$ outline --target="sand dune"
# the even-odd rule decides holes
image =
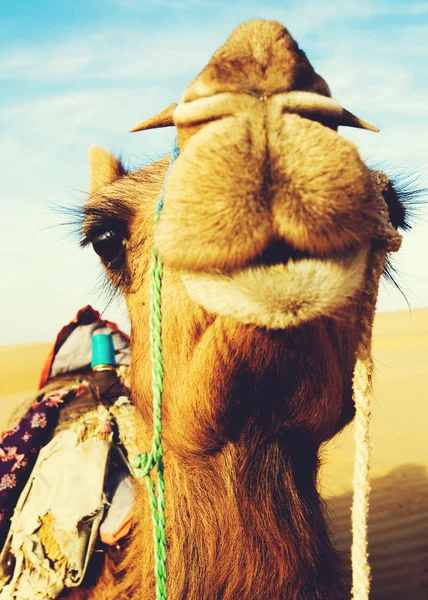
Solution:
[[[426,600],[428,596],[428,471],[426,467],[416,464],[403,464],[381,477],[371,477],[372,490],[369,523],[370,561],[373,581],[371,598],[389,600]],[[347,582],[350,587],[350,558],[349,551],[351,543],[350,518],[349,508],[353,497],[349,492],[328,500],[328,507],[334,524],[336,547],[342,552]]]
[[[376,367],[375,380],[375,401],[373,406],[372,435],[371,504],[369,522],[369,545],[373,580],[371,599],[376,600],[428,600],[428,309],[409,313],[392,313],[376,315],[373,353]],[[324,450],[324,465],[321,476],[321,487],[331,515],[338,549],[343,553],[345,569],[349,582],[350,568],[349,550],[351,542],[350,515],[354,447],[351,425],[330,443]]]
[[[406,313],[379,314],[376,319],[373,351],[376,365],[375,385],[376,399],[373,408],[372,432],[373,452],[371,483],[372,491],[369,527],[370,558],[373,577],[372,600],[428,600],[428,309]],[[320,486],[332,519],[332,529],[338,548],[343,554],[345,572],[349,581],[350,514],[353,461],[352,425],[332,441],[323,451],[324,464],[321,475]],[[38,344],[30,346],[0,347],[0,429],[4,429],[7,418],[13,407],[35,392],[40,369],[52,344]]]

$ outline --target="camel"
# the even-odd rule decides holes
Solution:
[[[169,157],[131,173],[107,151],[96,147],[91,150],[91,192],[83,213],[83,245],[92,245],[110,279],[126,298],[131,323],[133,399],[138,410],[141,446],[150,449],[152,432],[152,389],[149,336],[151,251],[155,247],[163,264],[162,323],[165,372],[162,410],[166,500],[167,586],[169,600],[338,600],[347,597],[340,575],[340,560],[330,540],[323,504],[316,487],[321,445],[343,429],[354,417],[358,393],[364,396],[370,383],[370,373],[364,381],[364,365],[370,364],[370,337],[378,280],[388,253],[399,248],[399,228],[406,228],[404,203],[386,175],[369,170],[360,157],[355,145],[338,134],[339,125],[376,129],[342,108],[285,27],[274,21],[254,20],[239,26],[185,91],[182,100],[134,129],[176,125],[179,154],[168,169]],[[152,522],[146,487],[138,483],[132,538],[120,555],[108,555],[96,584],[72,592],[69,597],[90,599],[155,598]],[[163,206],[157,223],[153,218],[164,186]]]

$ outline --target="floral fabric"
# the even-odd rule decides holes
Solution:
[[[11,517],[18,499],[30,475],[40,449],[47,443],[51,434],[57,423],[60,409],[65,402],[83,393],[88,387],[88,383],[82,382],[65,389],[58,389],[44,397],[42,401],[35,403],[25,417],[12,429],[2,433],[0,437],[0,544],[2,544],[9,528]]]

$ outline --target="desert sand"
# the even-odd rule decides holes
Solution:
[[[371,503],[369,522],[370,560],[373,580],[371,598],[378,600],[428,600],[428,308],[416,311],[378,314],[375,323],[373,353],[376,368],[374,382],[375,399],[372,410],[371,436],[372,440]],[[352,425],[328,444],[324,452],[320,485],[333,521],[332,532],[337,541],[336,545],[343,554],[349,579],[350,518],[354,444]]]
[[[428,600],[428,308],[412,312],[384,313],[376,316],[373,352],[376,366],[372,429],[373,448],[371,478],[372,491],[369,524],[370,557],[373,579],[371,599],[376,600]],[[352,427],[351,425],[324,448],[320,485],[332,522],[332,534],[343,557],[346,572],[349,579],[350,513],[352,493],[353,450]],[[8,416],[15,406],[35,393],[41,368],[51,344],[0,347],[0,429],[5,429]]]

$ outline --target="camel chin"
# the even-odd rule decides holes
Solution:
[[[181,277],[186,290],[193,301],[205,308],[208,312],[227,317],[231,317],[245,324],[250,324],[271,329],[285,329],[320,317],[337,315],[340,308],[348,304],[358,293],[363,285],[369,250],[367,246],[343,254],[325,258],[317,257],[303,258],[296,260],[290,259],[284,264],[250,266],[227,274],[217,273],[184,273]]]

